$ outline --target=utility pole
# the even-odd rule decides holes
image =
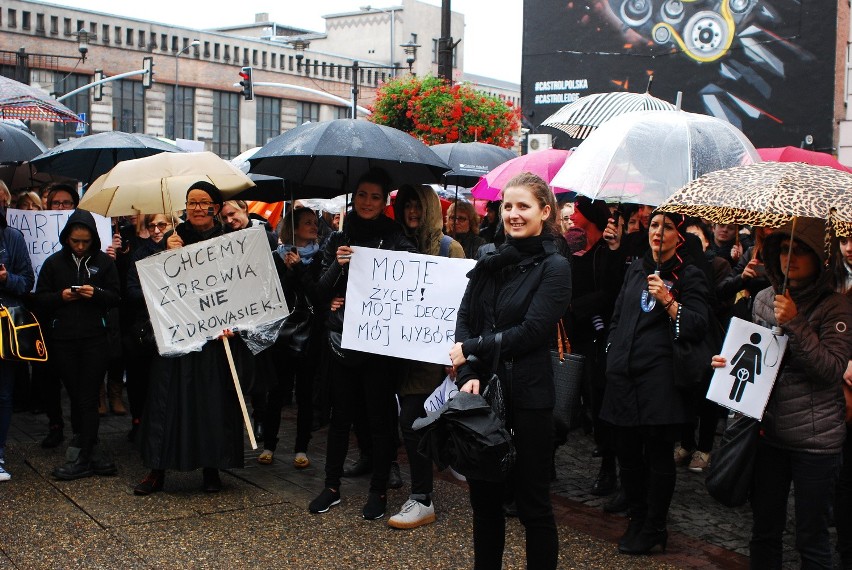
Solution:
[[[453,40],[451,36],[451,0],[442,0],[441,15],[441,36],[438,42],[438,76],[452,83],[452,52],[454,47]]]

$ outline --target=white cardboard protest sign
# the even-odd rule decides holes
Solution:
[[[8,209],[7,214],[7,222],[9,226],[19,229],[23,234],[37,282],[40,269],[48,257],[62,248],[59,236],[73,210],[47,210],[43,211]],[[112,232],[110,219],[93,213],[97,228],[97,232],[101,242],[101,250],[105,251],[112,242]]]
[[[425,362],[450,365],[449,350],[454,344],[457,312],[468,281],[466,274],[475,266],[475,261],[359,247],[353,247],[353,255],[350,263],[341,347],[355,350]]]
[[[715,369],[706,398],[725,407],[742,413],[750,417],[760,420],[763,414],[774,384],[789,339],[784,335],[774,335],[771,330],[753,323],[734,317],[731,322],[720,353],[726,358],[727,366]]]
[[[155,335],[159,353],[163,355],[177,355],[200,349],[209,340],[217,338],[224,329],[244,330],[273,325],[287,316],[289,312],[273,262],[268,240],[264,228],[257,227],[238,231],[173,250],[167,250],[139,261],[136,265]]]

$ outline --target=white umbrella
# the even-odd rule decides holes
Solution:
[[[675,105],[646,93],[617,92],[590,94],[564,106],[542,122],[542,126],[547,126],[561,130],[576,139],[585,139],[596,129],[608,121],[620,115],[636,111],[655,110],[678,110]]]
[[[226,199],[255,185],[248,177],[236,167],[211,152],[193,153],[162,153],[143,158],[123,161],[99,178],[88,188],[80,202],[79,207],[108,217],[123,215],[165,213],[185,209],[185,198],[188,188],[197,181],[206,181],[216,185]]]
[[[708,172],[761,161],[760,156],[747,138],[735,127],[729,123],[709,116],[679,111],[641,111],[622,115],[604,124],[579,145],[552,180],[551,184],[595,199],[657,206],[686,183]]]

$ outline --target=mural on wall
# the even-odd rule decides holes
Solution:
[[[586,1],[526,0],[524,29],[523,107],[526,119],[533,129],[561,106],[589,93],[625,90],[643,92],[653,74],[653,95],[674,102],[678,91],[683,93],[682,108],[728,120],[746,133],[757,146],[799,145],[806,135],[814,136],[814,146],[825,149],[832,146],[836,17],[836,3],[825,0],[597,0]],[[563,146],[573,146],[577,142],[561,141]]]

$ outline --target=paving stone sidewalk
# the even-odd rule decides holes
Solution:
[[[49,472],[63,461],[64,447],[45,451],[38,444],[46,432],[45,416],[22,412],[14,415],[6,459],[13,479],[0,485],[0,567],[19,568],[309,568],[448,569],[472,567],[471,515],[466,485],[445,472],[437,474],[435,500],[438,523],[404,532],[387,527],[387,520],[407,499],[407,488],[389,492],[388,516],[379,521],[364,521],[359,514],[368,490],[368,477],[346,480],[342,487],[343,504],[320,516],[307,513],[307,503],[322,489],[326,431],[315,432],[310,448],[311,467],[300,471],[291,466],[295,409],[286,407],[278,451],[271,466],[260,465],[255,461],[260,450],[250,450],[246,439],[246,467],[223,473],[224,490],[216,495],[200,492],[201,473],[168,473],[164,492],[147,497],[135,497],[131,489],[146,473],[135,447],[126,440],[129,418],[109,415],[101,421],[101,439],[113,453],[120,472],[114,477],[96,477],[70,482],[55,481]],[[624,516],[604,514],[599,505],[606,500],[588,494],[600,461],[591,457],[592,438],[573,431],[568,444],[557,450],[557,479],[552,488],[560,539],[560,568],[747,568],[747,541],[751,518],[748,508],[728,510],[714,503],[703,490],[702,476],[681,471],[670,517],[670,536],[667,553],[633,558],[617,553],[616,542],[627,524]],[[523,529],[516,519],[509,519],[504,569],[524,568]],[[403,479],[408,483],[406,457],[401,449]],[[798,567],[798,561],[788,552],[789,567]]]

